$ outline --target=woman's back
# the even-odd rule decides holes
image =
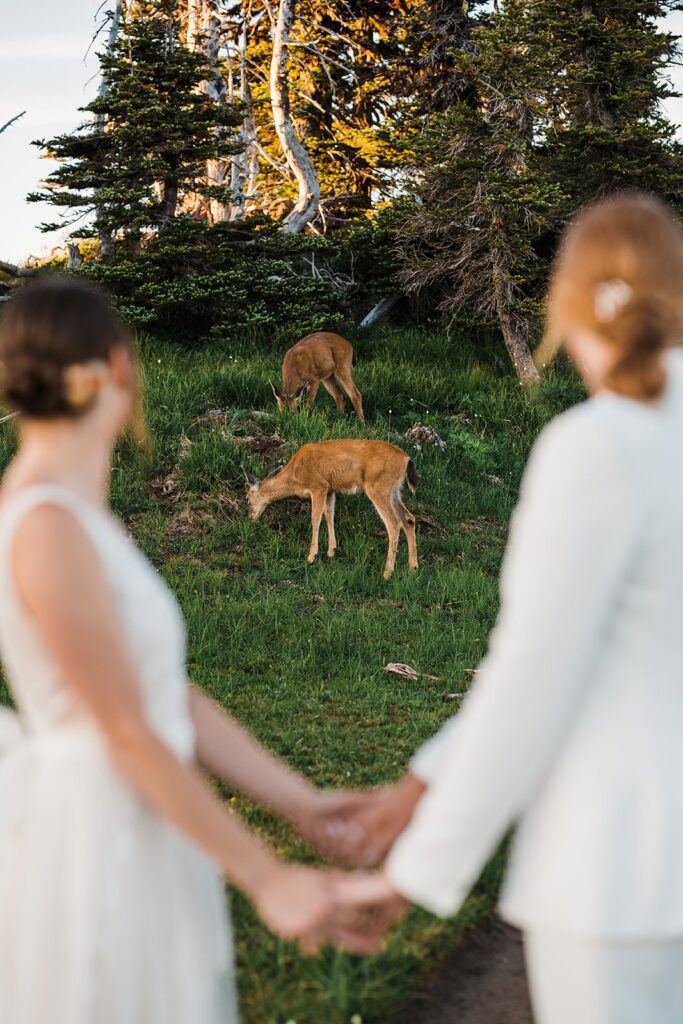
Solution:
[[[593,934],[642,937],[683,931],[683,791],[679,783],[683,768],[683,543],[683,353],[677,350],[668,356],[668,386],[662,399],[649,405],[605,393],[562,418],[553,430],[564,433],[579,457],[591,445],[609,444],[623,477],[626,508],[605,508],[605,531],[619,530],[626,519],[630,522],[629,553],[612,611],[602,626],[599,646],[592,656],[585,699],[546,779],[518,830],[503,906],[512,920],[546,926],[562,922],[565,927]]]
[[[46,483],[27,487],[0,501],[0,649],[11,687],[25,726],[30,732],[50,730],[66,718],[82,717],[71,692],[63,685],[59,670],[45,650],[21,604],[12,578],[10,550],[17,528],[33,507],[45,504],[56,504],[72,513],[86,532],[100,560],[114,599],[129,655],[138,675],[150,724],[184,758],[191,757],[193,745],[192,729],[187,706],[184,626],[182,616],[173,595],[127,536],[119,523],[104,509],[90,504],[74,492],[57,485]]]

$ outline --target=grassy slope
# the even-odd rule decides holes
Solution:
[[[478,365],[470,346],[426,333],[393,330],[363,341],[358,347],[357,379],[369,418],[366,432],[352,416],[339,415],[322,388],[314,412],[274,416],[267,379],[277,380],[281,351],[251,343],[193,353],[149,342],[143,346],[149,416],[156,444],[154,466],[146,467],[131,446],[121,446],[113,481],[113,502],[181,599],[188,620],[191,676],[274,749],[321,784],[363,786],[397,778],[413,750],[458,706],[458,701],[443,702],[443,694],[463,693],[484,650],[497,603],[496,575],[521,471],[531,442],[548,417],[581,395],[576,386],[554,376],[534,395],[525,394],[502,366]],[[345,1024],[357,1013],[366,1024],[391,1022],[447,939],[489,910],[498,872],[495,862],[456,922],[440,922],[417,910],[407,917],[380,957],[365,962],[330,951],[309,962],[266,934],[243,899],[234,895],[244,1021],[254,1024]],[[396,441],[417,420],[433,426],[448,445],[444,453],[433,447],[413,454],[420,478],[417,496],[406,503],[424,519],[417,533],[422,569],[409,577],[403,541],[395,577],[387,584],[380,578],[387,543],[381,524],[365,497],[341,497],[337,505],[338,559],[308,567],[304,561],[309,538],[309,507],[294,500],[273,506],[257,525],[247,522],[242,496],[242,464],[259,475],[293,453],[301,443],[325,438],[368,436]],[[287,855],[309,857],[286,827],[235,797],[240,810]],[[383,673],[388,661],[406,662],[440,680],[408,682]],[[285,444],[272,452],[260,436],[278,434]],[[229,415],[196,421],[204,412],[220,407]],[[3,462],[12,446],[4,440]]]

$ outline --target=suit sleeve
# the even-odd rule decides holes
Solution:
[[[610,435],[580,410],[559,418],[544,431],[534,450],[523,481],[520,501],[513,517],[501,579],[501,607],[487,655],[460,712],[417,755],[412,770],[430,784],[405,832],[399,837],[388,858],[385,870],[398,890],[411,900],[443,916],[456,912],[498,841],[526,809],[578,714],[595,672],[621,587],[635,556],[638,531],[637,494]]]

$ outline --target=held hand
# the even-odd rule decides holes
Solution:
[[[300,866],[278,864],[264,881],[255,897],[256,906],[264,922],[274,933],[285,939],[297,940],[303,952],[311,956],[323,945],[336,945],[354,953],[370,953],[376,949],[381,935],[380,926],[373,915],[369,917],[357,896],[358,907],[353,899],[343,899],[342,880],[338,874]]]
[[[396,784],[364,792],[319,794],[323,798],[312,815],[308,833],[301,831],[318,849],[337,863],[363,867],[375,866],[383,860],[395,840],[410,821],[416,805],[425,790],[424,784],[412,774],[408,774]]]
[[[376,799],[376,791],[333,791],[315,790],[309,799],[292,818],[292,822],[301,835],[319,852],[333,863],[343,866],[361,866],[360,852],[366,839],[366,832],[358,818],[362,819],[363,814]]]
[[[395,888],[389,878],[382,872],[360,872],[343,877],[339,883],[339,898],[349,911],[354,910],[358,913],[357,921],[369,922],[367,935],[368,941],[374,941],[373,953],[381,947],[386,932],[401,918],[408,906],[408,902]]]

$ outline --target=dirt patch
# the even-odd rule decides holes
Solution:
[[[269,435],[263,434],[241,436],[232,434],[232,439],[236,444],[246,447],[249,451],[262,456],[269,456],[280,451],[286,447],[286,441],[276,434]]]
[[[440,539],[445,539],[449,537],[449,531],[433,517],[426,514],[422,513],[417,516],[418,530],[429,537]]]
[[[437,975],[431,979],[422,995],[402,1018],[400,1024],[529,1024],[533,1022],[526,981],[521,937],[519,931],[495,920],[472,932],[445,962]]]
[[[467,534],[478,534],[490,532],[501,532],[504,528],[500,520],[492,517],[483,517],[458,523],[458,527],[461,532]]]

